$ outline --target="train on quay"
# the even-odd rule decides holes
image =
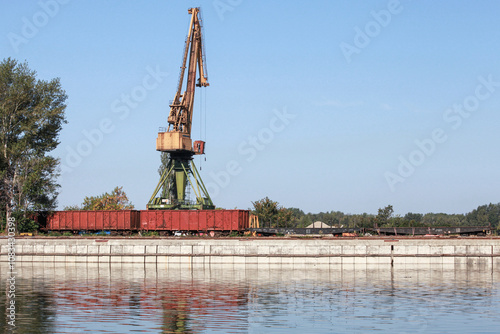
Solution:
[[[291,235],[338,236],[351,237],[362,235],[384,235],[407,236],[438,235],[487,235],[492,233],[491,226],[430,227],[411,227],[363,228],[341,227],[305,228],[280,228],[260,227],[255,217],[251,215],[249,210],[236,210],[105,210],[101,211],[79,210],[44,212],[35,213],[34,219],[38,222],[40,232],[51,232],[79,234],[87,234],[102,233],[114,235],[121,235],[144,234],[150,232],[155,232],[161,236],[183,235],[220,236],[250,234],[262,236]]]
[[[218,235],[226,235],[232,232],[243,232],[250,228],[249,210],[104,210],[100,211],[80,210],[40,212],[34,216],[39,225],[39,230],[43,232],[70,232],[75,234],[103,232],[116,235],[128,235],[141,232],[156,232],[160,235],[188,234],[192,235],[205,234],[213,236]]]

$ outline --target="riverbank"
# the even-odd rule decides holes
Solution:
[[[309,238],[299,239],[277,238],[230,238],[220,239],[198,238],[17,238],[15,248],[16,262],[76,262],[99,263],[116,262],[120,263],[195,264],[231,263],[238,264],[299,264],[299,263],[340,265],[387,264],[409,264],[428,263],[448,265],[459,265],[473,261],[490,266],[500,266],[500,238],[438,238],[434,239],[416,238],[333,238],[315,239]],[[0,262],[8,262],[8,243],[6,238],[0,240],[1,253]]]

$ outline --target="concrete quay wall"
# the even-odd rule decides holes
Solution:
[[[484,262],[496,267],[500,266],[500,239],[490,238],[438,239],[339,239],[335,238],[315,239],[275,239],[261,238],[233,239],[141,238],[120,239],[60,238],[17,238],[15,246],[16,261],[25,262],[90,262],[151,263],[180,263],[205,264],[209,263],[278,264],[308,263],[319,264],[371,264],[424,263],[448,264],[469,261]],[[0,241],[0,262],[8,262],[8,239],[3,237]]]

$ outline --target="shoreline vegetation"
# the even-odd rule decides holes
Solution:
[[[331,227],[344,228],[407,227],[438,227],[481,226],[491,226],[492,229],[497,229],[500,221],[500,203],[483,205],[480,206],[468,213],[464,214],[430,213],[415,213],[409,212],[404,215],[394,214],[394,210],[392,204],[379,209],[377,215],[365,213],[359,214],[351,214],[338,211],[329,211],[317,213],[306,213],[302,210],[298,208],[285,208],[280,206],[278,202],[272,201],[267,197],[253,203],[254,207],[252,213],[258,216],[261,227],[271,227],[304,228],[316,222],[321,222]]]

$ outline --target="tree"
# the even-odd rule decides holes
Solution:
[[[305,214],[301,209],[292,207],[287,209],[290,213],[290,221],[288,224],[288,226],[293,227],[298,227]]]
[[[292,220],[292,215],[293,215],[292,211],[286,208],[282,207],[278,208],[278,213],[276,217],[276,223],[277,227],[290,227],[290,224]]]
[[[403,218],[409,222],[409,226],[417,226],[422,221],[423,215],[424,214],[408,212]]]
[[[168,178],[162,185],[161,198],[167,198],[171,200],[175,199],[176,193],[176,188],[174,180],[175,175],[173,172]],[[161,152],[161,158],[160,156],[161,162],[160,167],[158,168],[158,172],[161,178],[164,172],[168,172],[172,165],[172,161],[168,152]]]
[[[466,215],[466,220],[469,225],[486,225],[491,224],[491,226],[495,228],[498,226],[500,219],[500,203],[496,204],[484,205],[480,206],[472,211]]]
[[[261,223],[264,228],[267,224],[268,227],[290,227],[297,224],[296,219],[295,221],[297,215],[303,215],[303,211],[293,208],[288,209],[280,206],[278,202],[270,200],[268,197],[266,197],[256,202],[252,202],[254,209],[251,213],[258,216]]]
[[[129,201],[127,196],[121,187],[115,187],[111,193],[105,193],[99,196],[85,197],[81,207],[76,206],[76,205],[65,207],[65,210],[130,210],[134,209],[134,205]]]
[[[21,212],[23,217],[27,218],[27,212],[33,210],[49,210],[55,208],[58,186],[57,182],[59,160],[47,154],[59,145],[58,136],[62,126],[66,122],[64,114],[67,96],[61,86],[58,78],[47,81],[36,79],[36,72],[29,69],[27,63],[20,64],[15,60],[7,58],[0,63],[0,201],[2,215],[6,218],[10,217],[13,212]]]
[[[276,221],[278,213],[278,202],[270,200],[267,196],[259,201],[252,202],[254,209],[252,213],[258,216],[260,223],[261,221],[264,227],[267,222],[268,226],[269,226]]]
[[[389,220],[391,217],[394,211],[392,205],[389,205],[384,208],[379,208],[377,216],[376,215],[375,220],[379,227],[382,227],[383,225],[387,225],[389,224]]]

